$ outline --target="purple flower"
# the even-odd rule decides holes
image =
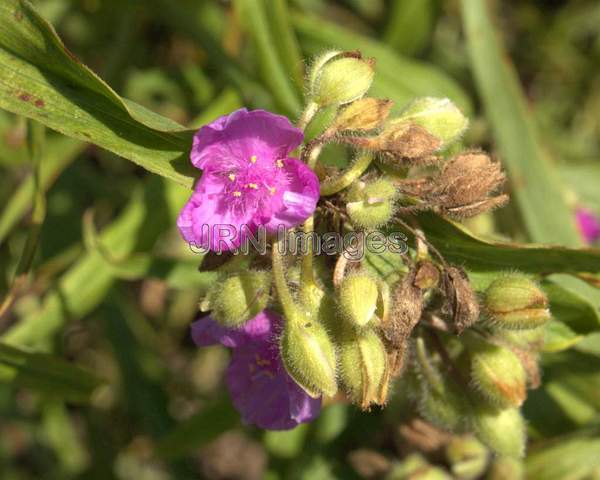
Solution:
[[[238,247],[245,238],[256,233],[258,226],[264,226],[269,233],[275,232],[280,225],[287,228],[299,225],[314,212],[319,196],[319,181],[313,171],[303,163],[288,156],[304,140],[302,131],[294,127],[287,118],[261,110],[248,111],[240,109],[203,127],[196,133],[191,153],[191,162],[203,172],[190,199],[181,212],[177,224],[184,239],[192,244],[213,250],[230,250]]]
[[[597,215],[588,209],[579,207],[576,211],[576,219],[581,234],[586,243],[590,244],[596,242],[600,237],[600,221]]]
[[[231,360],[226,373],[226,382],[234,405],[241,414],[244,422],[264,429],[277,430],[291,429],[301,423],[312,421],[320,412],[321,400],[310,397],[287,373],[282,363],[276,341],[281,325],[281,317],[270,311],[264,310],[238,330],[225,328],[208,316],[192,323],[192,338],[199,347],[219,343],[233,350]]]

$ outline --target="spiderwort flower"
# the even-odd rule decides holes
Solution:
[[[586,243],[590,244],[595,242],[600,239],[600,218],[588,209],[579,207],[576,211],[576,219],[581,234]]]
[[[319,181],[313,171],[303,163],[288,156],[303,140],[303,131],[294,127],[287,118],[261,110],[249,111],[243,108],[220,118],[200,129],[195,135],[191,155],[192,165],[204,171],[190,199],[181,212],[177,223],[183,238],[191,244],[212,250],[229,250],[237,248],[250,235],[255,234],[259,226],[264,226],[268,233],[275,233],[279,226],[292,227],[302,223],[314,212],[319,196]]]
[[[241,414],[244,422],[264,429],[277,430],[291,429],[301,423],[312,421],[320,412],[321,400],[312,398],[300,388],[288,374],[282,364],[276,339],[281,328],[282,319],[275,313],[265,310],[247,322],[240,330],[225,328],[208,316],[192,323],[192,337],[197,346],[206,346],[219,343],[233,350],[231,360],[226,373],[226,382],[234,405]]]

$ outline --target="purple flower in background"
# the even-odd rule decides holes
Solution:
[[[586,243],[590,244],[596,242],[600,237],[600,218],[587,208],[578,208],[576,211],[576,219],[581,234]]]
[[[277,314],[265,310],[249,321],[239,330],[225,328],[208,316],[192,323],[192,337],[197,346],[206,346],[219,343],[233,350],[231,360],[226,373],[226,382],[234,405],[241,414],[244,422],[264,429],[277,430],[291,429],[301,423],[312,421],[320,412],[321,400],[310,397],[287,373],[282,363],[276,340],[282,319]]]
[[[190,199],[181,212],[177,224],[184,239],[192,244],[213,250],[230,250],[238,247],[249,234],[254,234],[259,226],[265,226],[267,232],[272,233],[281,225],[287,228],[299,225],[314,212],[319,196],[319,181],[313,171],[303,163],[288,155],[304,140],[302,131],[294,127],[287,118],[261,110],[248,111],[240,109],[203,127],[196,133],[191,153],[191,162],[203,172]]]

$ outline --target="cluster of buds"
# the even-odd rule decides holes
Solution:
[[[219,326],[211,328],[225,345],[241,349],[236,333],[241,330],[259,344],[262,353],[251,358],[247,371],[264,373],[260,382],[278,378],[283,368],[287,412],[295,422],[319,398],[345,396],[364,410],[385,405],[398,380],[413,399],[420,415],[442,429],[475,433],[480,441],[502,455],[521,457],[525,446],[524,423],[519,411],[529,388],[539,385],[537,358],[544,324],[550,319],[547,297],[531,278],[518,274],[503,275],[490,283],[485,291],[476,291],[465,268],[450,264],[428,240],[417,216],[404,222],[403,218],[423,209],[456,219],[477,215],[504,204],[509,197],[498,192],[505,180],[500,164],[481,151],[468,151],[448,157],[447,149],[462,137],[469,121],[449,99],[420,98],[392,117],[393,104],[389,100],[366,97],[374,75],[374,62],[355,52],[332,51],[316,59],[308,73],[308,100],[297,130],[304,129],[323,108],[338,110],[334,119],[302,147],[302,165],[275,157],[262,162],[254,155],[242,160],[237,172],[218,172],[217,181],[229,195],[226,202],[240,206],[234,212],[246,212],[249,206],[270,205],[274,219],[297,218],[287,230],[300,226],[305,234],[338,231],[366,234],[394,223],[403,227],[414,237],[415,247],[397,256],[385,275],[363,258],[349,260],[344,249],[333,262],[314,254],[312,247],[301,254],[280,251],[280,239],[272,241],[270,267],[263,255],[248,255],[246,261],[218,267],[227,273],[211,288],[201,306]],[[355,160],[340,172],[319,164],[321,149],[329,143],[341,143],[356,150]],[[315,189],[307,179],[319,176],[320,198],[311,199]],[[279,187],[298,190],[284,193],[279,201],[268,203]],[[287,124],[281,138],[301,139]],[[457,454],[452,457],[459,468],[472,468]],[[256,211],[253,222],[263,221],[264,211]],[[250,199],[245,205],[235,203],[245,195]],[[260,178],[259,169],[274,178]],[[186,229],[192,214],[181,222]],[[289,171],[284,175],[279,173],[288,165]]]

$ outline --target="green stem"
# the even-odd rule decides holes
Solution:
[[[306,238],[310,240],[307,241],[307,250],[302,259],[301,272],[301,288],[306,289],[315,285],[313,267],[313,248],[312,242],[309,238],[314,230],[314,216],[310,216],[305,222],[303,226],[303,230]]]
[[[308,125],[315,115],[319,109],[319,105],[311,100],[306,106],[301,115],[297,123],[297,127],[302,130],[305,130]]]
[[[320,189],[321,195],[325,196],[332,195],[348,187],[364,173],[371,163],[373,159],[372,154],[366,153],[357,158],[350,168],[349,168],[340,176],[321,182]]]
[[[285,272],[283,262],[283,257],[280,251],[280,240],[276,239],[273,243],[272,248],[272,270],[274,279],[274,283],[277,294],[285,316],[288,321],[293,321],[297,316],[297,307],[289,289],[285,276]]]

